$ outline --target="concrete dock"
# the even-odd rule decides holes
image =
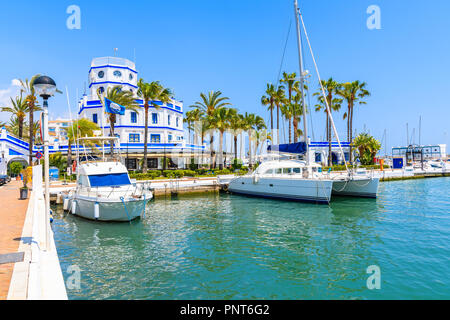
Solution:
[[[19,190],[22,185],[22,181],[13,181],[0,188],[0,256],[0,276],[0,300],[64,300],[68,299],[64,280],[52,231],[45,214],[45,205],[42,187],[42,167],[33,167],[33,189],[28,200],[19,200]],[[50,228],[45,228],[47,223]]]
[[[25,221],[29,200],[19,200],[19,189],[22,185],[22,181],[12,181],[8,184],[0,187],[0,249],[0,255],[13,254],[18,253]],[[4,263],[0,265],[0,300],[6,300],[7,298],[15,263]]]

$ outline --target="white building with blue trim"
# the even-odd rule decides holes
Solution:
[[[94,58],[89,71],[89,95],[85,94],[79,102],[78,118],[86,118],[98,124],[107,137],[110,133],[110,125],[107,121],[107,117],[104,113],[104,108],[98,96],[97,91],[104,92],[115,86],[121,86],[123,90],[128,90],[136,95],[136,100],[139,105],[139,113],[127,109],[124,115],[118,115],[114,128],[115,135],[120,138],[122,152],[127,152],[127,165],[132,169],[137,169],[139,160],[143,157],[145,120],[144,109],[144,101],[138,97],[138,73],[134,63],[126,59],[114,57]],[[191,157],[195,153],[205,150],[205,146],[189,144],[185,143],[183,121],[183,101],[173,100],[169,103],[153,102],[160,107],[149,106],[148,135],[149,168],[162,168],[161,158],[168,154],[176,154],[177,162],[173,165],[184,168],[186,159]]]

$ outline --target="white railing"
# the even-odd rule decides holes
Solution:
[[[91,67],[103,66],[108,65],[112,65],[119,66],[128,67],[133,70],[135,70],[135,63],[134,63],[129,60],[124,58],[112,57],[99,57],[101,58],[96,58],[92,60]]]

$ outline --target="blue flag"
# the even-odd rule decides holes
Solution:
[[[125,107],[114,102],[106,98],[104,98],[105,104],[105,111],[108,113],[123,115],[125,115]]]

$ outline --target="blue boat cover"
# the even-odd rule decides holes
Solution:
[[[268,146],[268,151],[277,152],[287,153],[298,154],[302,154],[306,153],[306,143],[304,142],[298,142],[300,143],[288,144],[274,145]]]
[[[118,186],[126,185],[130,185],[131,183],[130,181],[127,173],[119,173],[121,174],[117,174],[95,175],[90,175],[89,178],[91,186],[92,187]]]

